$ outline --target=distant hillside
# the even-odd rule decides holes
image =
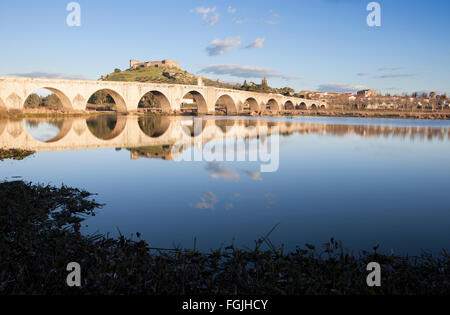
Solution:
[[[184,84],[187,85],[197,85],[198,76],[176,68],[142,67],[136,69],[131,69],[123,71],[116,69],[114,72],[102,77],[100,80],[107,81],[113,81],[151,83]],[[238,84],[234,85],[211,80],[203,77],[203,84],[207,86],[212,86],[220,88],[242,90],[265,93],[269,93],[287,95],[293,95],[293,89],[287,87],[280,89],[274,88],[261,84],[247,84],[246,82],[242,85]]]

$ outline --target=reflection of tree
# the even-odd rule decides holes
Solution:
[[[29,127],[34,129],[38,128],[40,124],[45,123],[46,123],[59,129],[59,131],[62,127],[64,122],[64,119],[49,119],[45,120],[39,119],[26,119],[26,123]]]
[[[97,137],[101,139],[107,139],[115,128],[117,123],[117,116],[113,115],[102,115],[92,118],[88,118],[86,121],[88,128],[91,132],[93,134]]]
[[[223,133],[226,133],[228,128],[232,128],[235,124],[235,121],[233,120],[216,120],[215,124],[221,129]]]
[[[143,132],[150,137],[157,137],[162,135],[165,131],[166,130],[162,130],[162,119],[160,116],[150,115],[152,116],[148,116],[140,117],[138,121],[140,127]]]

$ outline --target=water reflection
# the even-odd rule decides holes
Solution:
[[[170,123],[170,118],[168,117],[148,116],[138,117],[138,121],[140,129],[148,136],[152,138],[157,138],[161,136],[168,130]]]
[[[320,245],[331,237],[341,240],[350,248],[366,249],[378,244],[385,248],[415,253],[423,249],[438,250],[450,247],[448,235],[450,218],[449,200],[444,190],[450,185],[450,122],[322,118],[318,119],[253,118],[234,118],[206,117],[202,120],[184,117],[127,116],[107,115],[87,118],[22,120],[0,120],[0,147],[24,149],[38,151],[31,160],[0,162],[1,175],[10,179],[20,175],[26,181],[60,184],[83,188],[98,194],[99,201],[107,205],[89,224],[88,232],[115,232],[118,226],[123,234],[129,235],[138,231],[155,247],[170,248],[174,243],[189,247],[195,237],[203,251],[229,244],[234,238],[237,245],[252,247],[254,240],[265,234],[276,224],[281,226],[270,236],[273,242],[295,250],[295,246],[307,243]],[[267,141],[260,131],[272,126],[278,127],[282,136],[280,143],[280,169],[273,173],[261,173],[259,162],[173,162],[179,154],[190,153],[221,137],[254,139],[257,143]],[[173,147],[181,138],[189,143],[184,152],[174,152]],[[201,122],[199,131],[195,131],[196,121]],[[59,151],[41,155],[40,151]]]
[[[180,120],[180,125],[187,136],[194,137],[194,138],[200,136],[203,132],[204,131],[207,124],[207,121],[198,119],[196,118],[190,118],[186,119]]]
[[[24,119],[23,122],[28,133],[35,139],[41,142],[48,143],[56,142],[62,139],[69,133],[72,128],[73,119],[66,119],[60,118],[58,119]]]
[[[128,119],[124,116],[111,114],[109,115],[102,115],[91,117],[86,119],[86,123],[88,128],[93,135],[97,138],[103,140],[111,140],[117,137],[123,131],[125,127]]]
[[[279,119],[246,119],[242,118],[228,119],[172,117],[144,116],[139,117],[116,115],[100,115],[87,118],[46,119],[13,119],[0,121],[0,146],[5,147],[21,147],[35,151],[85,148],[94,147],[118,147],[122,148],[157,147],[159,152],[156,156],[171,159],[165,152],[164,146],[170,146],[183,139],[195,138],[202,136],[203,144],[221,137],[244,138],[259,138],[261,131],[267,129],[270,135],[270,127],[278,127],[281,135],[285,137],[297,134],[302,135],[309,135],[314,134],[326,136],[345,137],[393,138],[411,141],[444,141],[450,139],[450,123],[441,121],[418,122],[414,121],[407,122],[399,121],[399,125],[394,121],[389,124],[375,124],[370,120],[358,120],[358,124],[353,121],[334,119],[320,119],[301,121]],[[140,154],[140,156],[155,156],[155,149],[150,149],[151,154]]]
[[[172,160],[174,159],[172,151],[173,146],[169,145],[163,145],[159,146],[155,146],[141,147],[132,149],[128,149],[131,153],[131,158],[132,160],[136,160],[144,158],[156,159],[169,160],[167,161]]]

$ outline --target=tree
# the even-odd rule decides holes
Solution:
[[[114,100],[107,91],[101,90],[95,93],[89,98],[88,103],[96,105],[115,104]]]
[[[59,98],[54,94],[50,94],[43,99],[43,104],[41,105],[50,108],[58,108],[62,107],[62,104]]]
[[[38,108],[40,105],[41,107],[42,100],[40,96],[34,93],[33,93],[26,99],[25,104],[24,103],[25,108]]]

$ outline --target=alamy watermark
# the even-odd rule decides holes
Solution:
[[[66,10],[71,12],[67,15],[66,22],[69,27],[77,27],[81,26],[81,7],[79,3],[75,2],[71,2],[67,4]]]
[[[80,264],[75,262],[70,262],[67,266],[66,270],[70,272],[66,278],[66,282],[69,287],[81,287],[81,268]]]
[[[194,139],[191,138],[191,131],[187,126],[181,127],[185,136],[176,142],[172,148],[172,155],[175,161],[183,162],[258,162],[261,164],[260,169],[262,173],[270,173],[278,171],[280,162],[280,144],[279,127],[258,126],[258,128],[251,126],[247,127],[239,126],[227,126],[225,132],[217,126],[207,126],[203,129],[203,119],[194,119]]]
[[[376,2],[370,2],[367,6],[366,11],[371,11],[370,13],[367,17],[367,25],[370,27],[381,27],[381,7],[380,3]]]
[[[367,271],[368,271],[372,272],[368,275],[367,280],[367,285],[370,287],[381,287],[381,268],[380,264],[375,262],[370,262],[367,267]]]

